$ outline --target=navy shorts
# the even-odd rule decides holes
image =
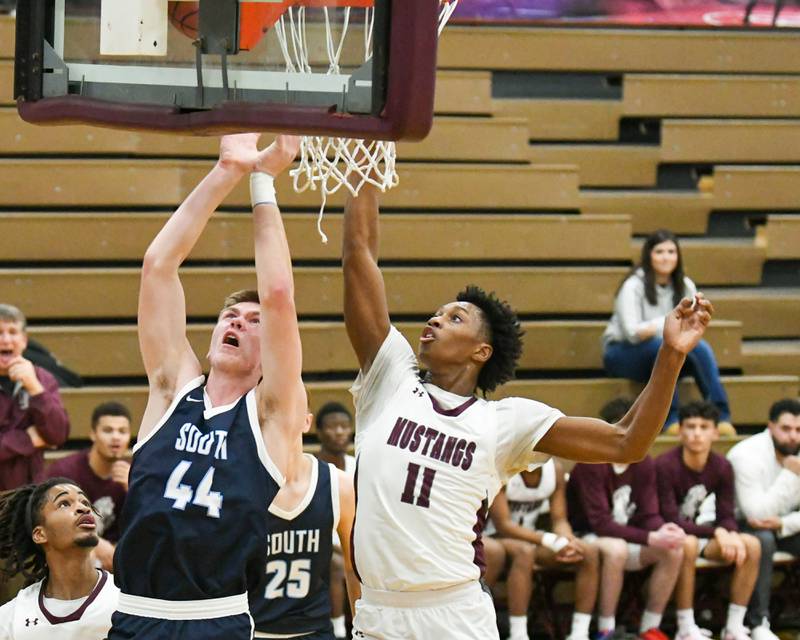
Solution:
[[[305,635],[299,635],[296,640],[336,640],[336,637],[334,636],[332,627],[322,631],[318,631]],[[258,630],[255,637],[258,639]],[[288,640],[292,640],[291,638]]]
[[[106,640],[251,640],[253,632],[252,619],[248,613],[217,618],[197,620],[167,620],[140,616],[117,612],[112,615],[112,627]]]

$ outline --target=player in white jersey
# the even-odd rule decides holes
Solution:
[[[0,639],[9,640],[99,640],[105,638],[111,625],[111,617],[117,605],[119,592],[109,573],[95,567],[92,551],[98,544],[95,514],[88,498],[78,486],[66,478],[52,478],[39,485],[27,485],[0,495],[0,559],[3,563],[2,570],[7,576],[23,574],[29,584],[12,600],[0,607]]]
[[[512,377],[522,348],[520,324],[510,307],[476,287],[467,287],[455,300],[437,309],[421,332],[418,361],[428,372],[420,379],[416,355],[407,341],[390,323],[386,293],[378,263],[378,190],[366,184],[358,196],[349,198],[345,212],[343,250],[345,320],[347,331],[361,368],[352,390],[356,403],[357,507],[353,539],[355,568],[363,586],[354,621],[354,638],[407,638],[489,639],[498,637],[491,597],[480,589],[482,554],[481,534],[489,503],[510,476],[553,455],[589,462],[639,460],[645,455],[666,417],[676,379],[687,354],[701,338],[713,309],[702,294],[682,301],[666,320],[662,347],[649,382],[630,411],[617,425],[591,418],[573,418],[539,402],[519,397],[490,402],[475,395],[478,390],[488,392]]]

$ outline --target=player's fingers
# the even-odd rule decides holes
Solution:
[[[691,313],[693,305],[693,301],[689,298],[683,298],[679,303],[675,309],[679,316],[680,317],[686,317]]]

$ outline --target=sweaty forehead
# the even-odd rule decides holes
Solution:
[[[482,313],[481,309],[472,303],[464,301],[454,301],[449,303],[448,303],[441,308],[445,311],[448,311],[452,309],[460,308],[469,314],[482,319]]]
[[[220,317],[227,313],[231,312],[237,315],[245,316],[256,315],[260,315],[260,305],[255,302],[240,302],[224,309],[220,312]]]

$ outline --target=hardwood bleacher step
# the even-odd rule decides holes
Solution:
[[[631,74],[623,76],[623,98],[621,111],[625,116],[654,117],[664,116],[711,117],[779,117],[800,116],[800,77],[793,75],[747,75],[740,73],[719,75],[709,74]]]
[[[491,72],[484,71],[438,70],[436,81],[436,88],[434,104],[434,112],[438,114],[476,114],[491,115],[493,111],[491,92]]]
[[[552,140],[563,141],[616,141],[619,136],[619,120],[621,116],[621,102],[616,100],[544,99],[511,98],[506,99],[494,98],[492,102],[492,113],[497,116],[521,117],[527,120],[530,139],[540,141]]]
[[[119,325],[94,325],[68,326],[58,325],[30,326],[29,335],[44,345],[67,366],[86,378],[127,378],[144,376],[135,324]],[[605,321],[554,320],[550,321],[526,321],[521,324],[525,332],[523,353],[519,363],[520,370],[568,370],[602,370],[601,337],[606,325]],[[342,322],[301,321],[300,326],[304,372],[314,374],[357,370],[357,365]],[[714,349],[719,365],[724,368],[740,367],[741,323],[715,319],[708,330],[707,338]],[[201,354],[207,351],[213,325],[206,323],[187,325],[187,336],[196,353]],[[423,322],[400,322],[395,326],[416,346]]]
[[[625,216],[601,215],[591,217],[574,215],[489,213],[471,214],[438,213],[429,215],[392,212],[381,216],[381,260],[447,260],[626,261],[629,256],[630,220]],[[141,261],[148,244],[167,220],[170,213],[112,212],[79,213],[65,212],[0,213],[0,237],[15,238],[4,250],[2,261],[34,261],[42,265],[49,261]],[[253,260],[252,218],[249,212],[236,213],[215,213],[188,260]],[[339,213],[326,214],[322,226],[330,241],[322,243],[316,231],[317,213],[283,213],[283,219],[294,260],[336,260],[340,259],[343,215]]]
[[[800,339],[787,339],[783,340],[749,340],[742,343],[741,363],[744,373],[750,375],[776,374],[793,375],[800,375]]]
[[[766,254],[765,250],[750,239],[730,238],[686,238],[680,240],[681,250],[684,266],[684,271],[696,284],[704,286],[713,285],[756,285],[760,282]],[[641,254],[641,248],[644,242],[644,238],[638,238],[631,241],[631,260],[638,264]]]
[[[791,215],[769,214],[767,218],[767,223],[757,228],[756,243],[765,249],[767,260],[800,260],[800,214]],[[800,201],[797,208],[800,209]]]
[[[580,266],[556,267],[386,267],[383,272],[389,297],[389,310],[395,314],[432,314],[443,301],[451,300],[466,284],[475,283],[507,300],[522,314],[610,314],[617,285],[628,271],[625,267]],[[0,298],[23,308],[30,319],[48,319],[135,318],[139,280],[139,268],[42,268],[38,269],[0,269]],[[216,317],[223,299],[232,291],[254,287],[255,273],[253,267],[188,267],[181,270],[189,317],[203,318]],[[340,267],[298,267],[294,270],[297,310],[300,315],[339,315],[342,308],[342,276]]]
[[[532,398],[559,408],[569,415],[582,415],[595,416],[606,402],[620,395],[634,396],[642,386],[626,380],[609,378],[581,379],[515,380],[498,389],[492,397],[496,399],[512,395]],[[769,407],[775,398],[797,396],[800,391],[800,379],[796,376],[737,376],[721,378],[729,395],[734,424],[764,424]],[[91,412],[98,403],[114,399],[128,405],[135,418],[133,422],[138,425],[138,419],[142,414],[147,395],[147,385],[64,388],[61,393],[72,424],[70,438],[88,438]],[[341,381],[321,382],[308,382],[309,405],[314,412],[325,402],[333,400],[352,407],[349,390],[353,377]],[[698,398],[696,387],[690,379],[680,382],[682,396]]]
[[[209,160],[129,159],[16,159],[0,159],[0,207],[143,207],[176,206],[213,166]],[[385,208],[528,210],[576,210],[578,206],[578,177],[576,167],[559,165],[402,163],[398,167],[401,184],[381,196],[381,206]],[[318,191],[294,192],[289,175],[284,173],[275,182],[283,209],[295,207],[318,208],[322,199]],[[229,206],[250,207],[249,185],[244,179],[224,202]],[[328,208],[344,205],[346,189],[328,197]]]
[[[670,72],[782,73],[787,74],[800,72],[800,60],[796,54],[796,37],[790,33],[720,30],[709,31],[606,28],[568,28],[536,29],[535,37],[531,37],[531,29],[523,27],[495,27],[450,25],[439,42],[438,67],[445,69],[491,69],[589,71]]]
[[[654,145],[614,144],[580,144],[576,143],[551,145],[536,143],[531,145],[528,155],[531,162],[549,164],[573,164],[578,167],[580,187],[655,187],[657,182],[657,169],[659,162],[660,148]]]
[[[757,163],[783,163],[800,161],[800,119],[679,119],[665,119],[661,123],[660,161],[667,162],[723,163],[728,162]]]
[[[770,211],[780,209],[797,209],[800,201],[797,196],[800,191],[800,165],[747,165],[743,166],[727,165],[718,165],[714,167],[712,186],[713,192],[713,208],[738,210],[749,209],[764,209]]]
[[[646,235],[658,229],[667,228],[680,235],[700,235],[705,233],[714,200],[710,194],[693,191],[603,189],[581,189],[579,198],[581,214],[587,216],[598,214],[622,214],[631,216],[633,233],[637,235]]]
[[[800,334],[800,289],[796,287],[790,288],[755,287],[721,288],[708,287],[703,290],[714,304],[716,317],[741,321],[743,326],[743,335],[744,339],[757,338],[793,338]]]

